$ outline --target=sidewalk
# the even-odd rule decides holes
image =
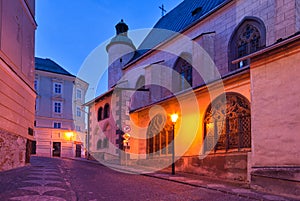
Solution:
[[[124,166],[115,164],[111,164],[103,162],[93,161],[95,160],[89,160],[82,158],[67,158],[65,159],[77,160],[106,166],[117,171],[132,174],[138,174],[146,176],[170,181],[201,188],[212,190],[238,196],[244,198],[255,200],[276,200],[281,201],[296,200],[296,199],[289,198],[277,195],[270,194],[257,191],[249,188],[249,185],[241,182],[233,182],[215,179],[199,175],[180,172],[178,172],[174,175],[171,174],[171,171],[166,170],[156,171],[153,168],[141,166]]]

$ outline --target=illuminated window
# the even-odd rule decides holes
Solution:
[[[147,132],[147,151],[148,157],[158,156],[163,155],[171,154],[172,152],[172,144],[173,146],[172,139],[172,135],[173,135],[171,126],[166,125],[166,120],[164,116],[164,115],[159,114],[155,116],[154,116],[149,125]]]
[[[204,124],[204,151],[212,151],[223,150],[227,151],[231,149],[235,149],[239,151],[244,148],[251,148],[251,123],[250,108],[250,104],[246,98],[236,93],[227,93],[224,95],[222,95],[216,98],[208,108],[205,115]]]

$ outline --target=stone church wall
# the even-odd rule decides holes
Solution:
[[[23,137],[15,135],[4,130],[0,129],[0,151],[1,155],[0,160],[0,171],[9,170],[9,169],[21,167],[25,165],[25,161],[26,145],[27,139]]]

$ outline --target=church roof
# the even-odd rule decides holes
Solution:
[[[185,0],[164,16],[155,24],[153,28],[143,41],[139,47],[137,52],[132,60],[134,60],[138,58],[151,49],[170,38],[176,34],[181,32],[188,28],[202,19],[212,12],[231,1],[232,0]]]
[[[35,57],[35,69],[38,70],[45,71],[49,72],[54,73],[65,75],[74,77],[76,77],[67,71],[62,67],[55,62],[50,59],[46,58],[46,59]]]

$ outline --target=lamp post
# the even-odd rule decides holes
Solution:
[[[172,131],[172,140],[173,144],[172,149],[172,175],[175,175],[175,125],[178,118],[178,114],[175,113],[171,115],[171,120],[173,124]]]

